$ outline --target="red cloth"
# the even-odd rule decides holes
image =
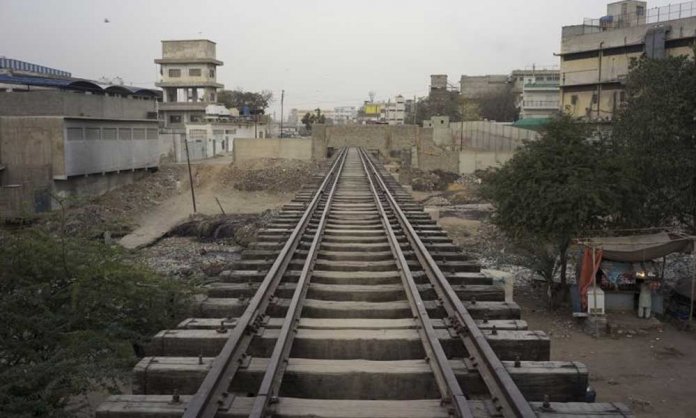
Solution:
[[[595,249],[594,251],[595,259],[593,264],[593,250],[590,248],[586,248],[584,252],[580,277],[579,287],[581,304],[583,312],[587,310],[587,298],[589,287],[593,284],[593,279],[596,275],[599,269],[601,262],[603,253],[602,249]]]

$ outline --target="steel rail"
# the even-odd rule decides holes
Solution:
[[[249,416],[253,418],[267,417],[267,411],[277,396],[287,364],[295,333],[299,324],[300,314],[305,300],[321,241],[323,237],[332,201],[335,194],[339,178],[345,163],[343,158],[336,172],[325,203],[318,226],[290,303],[276,343],[254,402]]]
[[[497,410],[502,413],[504,417],[536,417],[536,415],[493,350],[471,315],[465,307],[414,229],[389,190],[381,175],[365,151],[361,149],[374,173],[382,190],[418,259],[435,290],[465,346],[473,364],[479,372],[491,395]]]
[[[412,274],[387,214],[382,204],[378,190],[373,181],[370,169],[365,160],[369,158],[364,155],[361,148],[359,152],[364,171],[369,182],[370,188],[380,215],[393,254],[414,316],[418,321],[418,331],[426,353],[426,359],[434,373],[439,390],[444,403],[450,403],[456,417],[469,418],[474,416],[474,411],[463,392],[439,340]]]
[[[337,169],[345,159],[347,153],[346,149],[342,149],[333,162],[328,172],[298,223],[276,258],[244,312],[237,322],[221,351],[216,358],[198,390],[188,403],[183,415],[184,418],[213,418],[219,409],[227,407],[231,404],[234,396],[228,393],[229,384],[244,361],[246,357],[245,353],[254,335],[262,324],[266,310],[294,254],[327,186],[335,175]]]

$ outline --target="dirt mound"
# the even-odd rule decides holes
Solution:
[[[126,235],[136,227],[133,219],[136,215],[156,206],[171,196],[177,193],[177,189],[181,187],[180,183],[184,178],[184,167],[173,165],[161,167],[157,172],[147,174],[145,178],[107,193],[101,196],[81,201],[75,200],[64,202],[68,207],[65,212],[65,232],[69,235],[78,235],[89,238],[97,238],[103,236],[104,232],[109,231],[114,238]],[[57,233],[62,230],[63,216],[62,211],[58,210],[41,215],[38,221],[38,226]]]
[[[297,192],[303,185],[313,181],[313,175],[319,172],[323,165],[317,162],[289,160],[264,159],[245,162],[237,166],[233,166],[228,176],[228,180],[233,183],[235,188],[242,191]]]

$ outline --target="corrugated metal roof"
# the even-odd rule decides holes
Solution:
[[[94,82],[90,80],[72,78],[62,79],[42,77],[25,76],[21,76],[9,74],[0,74],[0,83],[17,84],[33,86],[48,87],[71,90],[99,92],[122,94],[128,94],[140,96],[158,97],[162,94],[159,90],[149,89],[139,87],[120,85],[107,85]]]

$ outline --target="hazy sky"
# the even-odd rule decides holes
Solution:
[[[286,90],[285,109],[324,107],[361,104],[373,89],[380,100],[400,94],[410,97],[427,94],[430,73],[448,74],[450,83],[456,84],[462,74],[507,73],[516,68],[559,63],[553,53],[559,51],[561,26],[582,23],[583,17],[599,17],[605,14],[607,0],[497,0],[493,1],[331,0],[250,1],[174,0],[0,0],[0,55],[70,71],[75,77],[93,78],[121,76],[127,84],[151,87],[159,75],[153,60],[161,55],[160,40],[206,38],[217,42],[217,58],[225,62],[218,72],[218,80],[228,88],[274,91],[275,99],[271,111],[279,111],[280,90]],[[665,5],[668,1],[649,2],[649,7]]]

